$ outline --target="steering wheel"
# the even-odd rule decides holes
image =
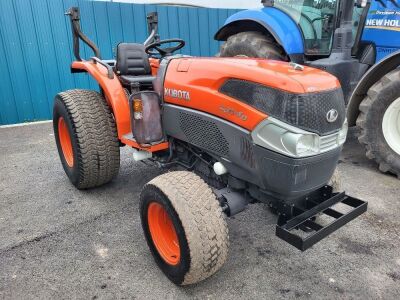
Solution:
[[[162,57],[168,56],[173,54],[176,51],[184,47],[185,45],[185,41],[181,39],[166,39],[168,40],[163,40],[156,42],[150,44],[145,47],[145,52],[150,55],[155,55],[159,54]],[[164,44],[168,44],[169,43],[177,43],[178,45],[171,47],[165,48],[159,47]]]

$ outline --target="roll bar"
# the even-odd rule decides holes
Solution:
[[[64,14],[70,17],[73,39],[73,47],[74,55],[77,61],[81,61],[83,60],[80,55],[80,47],[79,40],[81,40],[94,51],[94,57],[92,60],[104,65],[104,64],[101,60],[101,54],[99,48],[82,32],[80,24],[80,11],[79,7],[72,7]],[[160,40],[158,33],[158,12],[152,12],[147,15],[148,30],[150,34],[144,43],[145,46]]]
[[[73,36],[73,45],[75,58],[79,61],[83,61],[80,55],[80,50],[79,39],[80,39],[92,49],[95,55],[98,59],[101,59],[101,55],[100,51],[96,45],[81,31],[80,22],[80,12],[79,7],[72,7],[64,14],[69,16],[70,18]]]
[[[143,44],[146,46],[152,43],[160,41],[160,38],[158,32],[158,13],[156,12],[152,12],[147,15],[148,31],[150,34],[149,36]]]

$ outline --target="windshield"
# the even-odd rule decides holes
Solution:
[[[330,54],[334,30],[335,24],[334,25],[338,0],[274,0],[274,6],[290,15],[299,26],[303,33],[305,44],[305,54],[310,55],[328,55]]]

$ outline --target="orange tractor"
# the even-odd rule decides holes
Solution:
[[[181,39],[159,40],[157,33],[157,14],[147,16],[151,33],[145,44],[122,43],[117,46],[116,60],[102,60],[99,49],[81,32],[79,8],[72,8],[68,11],[73,29],[75,61],[71,65],[72,72],[88,72],[98,83],[101,91],[73,90],[59,93],[55,99],[53,116],[55,137],[62,164],[69,179],[78,189],[87,189],[106,184],[117,176],[120,163],[120,146],[132,147],[134,161],[149,160],[169,171],[145,184],[140,197],[140,213],[145,237],[156,262],[169,279],[179,285],[193,284],[210,276],[220,269],[227,257],[229,240],[226,218],[241,212],[251,203],[265,203],[279,216],[275,235],[301,250],[306,249],[366,211],[368,203],[341,193],[334,193],[328,183],[336,167],[347,132],[343,95],[338,80],[324,71],[279,61],[243,58],[197,58],[173,54],[186,44]],[[82,61],[79,51],[79,39],[92,48],[96,56]],[[342,211],[335,208],[339,204],[348,208]],[[330,222],[320,222],[323,215]]]

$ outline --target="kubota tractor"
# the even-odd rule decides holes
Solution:
[[[68,12],[72,23],[76,61],[71,64],[72,72],[87,72],[96,79],[101,91],[73,90],[59,93],[55,99],[53,116],[55,137],[62,165],[71,182],[79,189],[87,189],[103,185],[117,176],[120,163],[120,146],[132,147],[134,161],[148,160],[169,171],[145,184],[140,197],[140,213],[145,237],[156,262],[169,279],[180,286],[195,283],[213,275],[226,261],[228,250],[228,230],[226,218],[241,212],[251,203],[266,203],[278,216],[275,235],[301,250],[307,249],[367,210],[367,203],[342,193],[334,193],[327,183],[335,170],[347,131],[343,94],[338,80],[327,72],[284,62],[244,58],[197,58],[173,54],[186,43],[181,39],[161,40],[156,36],[157,14],[151,14],[148,18],[151,34],[145,44],[122,43],[117,46],[116,60],[102,60],[99,49],[81,32],[79,8],[71,8]],[[79,51],[79,39],[94,50],[95,56],[87,60],[82,60]],[[334,118],[326,118],[332,111],[336,111]]]
[[[400,7],[399,0],[263,0],[264,8],[241,11],[228,18],[225,24],[214,37],[225,42],[221,47],[220,56],[224,57],[241,56],[265,58],[292,62],[325,70],[338,78],[344,92],[345,102],[348,106],[347,115],[349,126],[357,125],[360,130],[359,140],[366,148],[367,157],[376,161],[381,171],[396,174],[400,179]]]

